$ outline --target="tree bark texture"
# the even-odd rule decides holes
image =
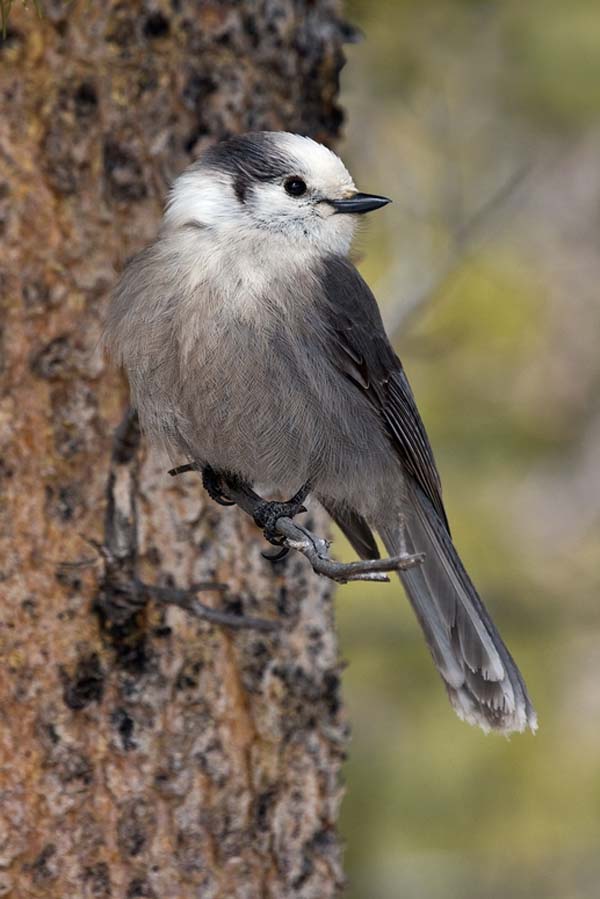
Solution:
[[[65,898],[100,897],[328,899],[343,883],[336,820],[341,794],[339,774],[348,732],[339,696],[339,666],[329,585],[298,554],[274,568],[259,555],[266,544],[250,520],[236,509],[221,509],[205,498],[197,475],[168,478],[166,461],[147,451],[132,421],[115,444],[114,433],[128,401],[125,385],[97,350],[108,293],[124,260],[154,236],[168,182],[209,142],[235,132],[260,128],[297,130],[331,143],[342,121],[336,99],[345,28],[335,0],[174,0],[170,3],[47,1],[41,18],[15,3],[0,51],[0,291],[2,316],[0,420],[0,896]],[[185,587],[206,580],[228,584],[229,591],[199,593],[199,599],[218,608],[280,622],[277,632],[223,629],[161,602],[137,583]],[[317,510],[310,526],[323,530],[324,520]]]

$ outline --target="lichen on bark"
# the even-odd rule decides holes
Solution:
[[[168,479],[166,462],[142,446],[111,464],[113,435],[127,402],[125,385],[97,351],[108,294],[125,259],[153,237],[168,183],[206,144],[227,134],[257,128],[297,130],[328,142],[336,138],[342,116],[336,101],[345,27],[334,0],[303,0],[65,3],[45,2],[41,18],[15,4],[0,49],[0,300],[1,306],[0,505],[0,716],[0,895],[58,897],[235,897],[333,897],[343,881],[336,824],[340,796],[339,773],[348,735],[342,705],[330,585],[315,576],[303,558],[292,556],[276,570],[261,558],[262,538],[244,514],[207,503],[196,476]],[[103,556],[109,475],[125,522],[135,503],[138,575],[148,583],[182,586],[208,579],[228,583],[228,594],[206,594],[205,600],[234,612],[281,620],[276,633],[223,630],[153,600],[122,615],[107,594]],[[323,528],[322,514],[315,509],[315,527]]]

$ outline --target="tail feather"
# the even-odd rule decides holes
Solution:
[[[403,535],[398,523],[380,529],[389,553],[399,553],[403,538],[408,552],[422,552],[426,555],[423,564],[399,574],[424,633],[434,661],[445,683],[450,700],[459,717],[468,722],[479,726],[486,732],[494,730],[506,733],[537,728],[537,720],[522,677],[464,568],[444,524],[427,498],[417,487],[409,490]]]

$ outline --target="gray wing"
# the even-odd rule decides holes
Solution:
[[[362,390],[378,411],[387,430],[394,448],[401,458],[404,468],[427,497],[448,531],[448,523],[442,500],[440,480],[431,447],[411,389],[401,363],[388,340],[376,301],[371,291],[352,264],[342,257],[332,256],[325,260],[321,277],[324,290],[325,313],[329,334],[329,349],[338,368]]]
[[[325,313],[327,324],[326,350],[336,365],[368,398],[378,411],[408,477],[406,504],[405,537],[409,551],[425,552],[424,564],[399,574],[423,630],[436,666],[444,681],[451,701],[459,716],[487,730],[494,729],[507,733],[536,727],[536,717],[521,675],[465,570],[451,541],[441,495],[440,481],[427,435],[401,364],[387,340],[375,298],[354,267],[344,259],[333,257],[326,261],[323,274]],[[384,522],[378,528],[390,553],[401,551],[397,522]]]

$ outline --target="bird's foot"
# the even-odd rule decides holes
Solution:
[[[232,506],[236,504],[223,492],[222,486],[224,477],[209,466],[204,466],[202,470],[202,482],[204,487],[213,501],[223,506]]]
[[[253,518],[257,526],[262,529],[266,539],[275,546],[281,546],[285,538],[278,532],[276,526],[278,519],[285,517],[292,519],[297,515],[307,511],[303,503],[308,493],[308,488],[304,487],[288,501],[284,502],[272,501],[261,501],[253,511]],[[272,561],[277,561],[283,557],[278,554]]]
[[[277,554],[264,556],[270,561],[277,562],[287,556],[288,548],[283,545],[285,539],[276,528],[277,520],[284,517],[290,518],[307,511],[303,503],[310,490],[310,484],[306,484],[289,500],[284,502],[274,501],[266,501],[253,491],[249,484],[232,474],[218,471],[205,464],[202,468],[202,483],[210,497],[217,503],[223,506],[232,506],[237,504],[226,492],[228,487],[236,496],[236,491],[240,492],[247,498],[251,499],[253,506],[251,514],[255,523],[263,532],[266,539],[281,550]],[[169,472],[175,474],[201,467],[192,463]]]

